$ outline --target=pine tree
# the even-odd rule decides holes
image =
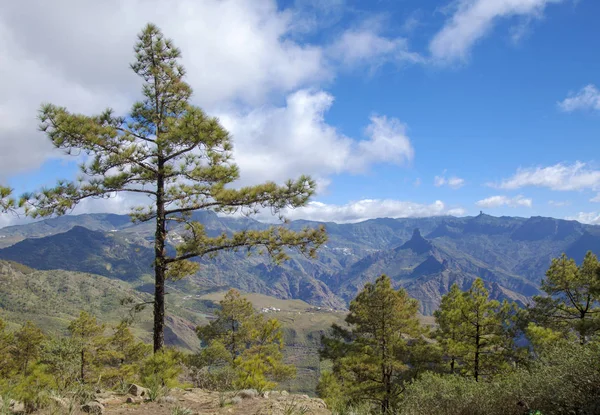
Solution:
[[[581,265],[577,266],[574,260],[569,258],[564,254],[559,258],[554,258],[541,285],[542,290],[547,293],[547,297],[534,297],[535,303],[532,318],[539,318],[540,325],[566,332],[573,331],[577,334],[580,344],[584,344],[600,331],[600,263],[597,258],[592,252],[588,252]]]
[[[13,359],[11,353],[14,343],[14,338],[13,334],[7,330],[7,326],[5,322],[0,319],[0,378],[8,378],[9,374],[13,368]]]
[[[321,358],[333,358],[333,370],[348,397],[369,402],[378,402],[382,413],[388,413],[393,410],[403,388],[403,384],[415,374],[411,372],[411,361],[415,358],[412,344],[421,340],[425,332],[417,320],[418,302],[408,296],[404,289],[394,290],[388,277],[383,275],[374,282],[366,284],[364,288],[350,304],[349,313],[346,319],[349,329],[335,328],[337,334],[336,338],[325,338]]]
[[[96,362],[98,350],[102,348],[105,340],[102,336],[105,329],[104,325],[98,323],[96,318],[83,310],[77,319],[73,320],[68,327],[69,332],[78,345],[80,358],[80,370],[79,379],[82,383],[86,383],[86,376],[92,367]]]
[[[463,318],[461,311],[464,307],[461,303],[463,300],[463,293],[460,289],[457,284],[453,284],[447,294],[442,297],[439,308],[433,313],[436,320],[437,326],[434,336],[442,348],[445,358],[449,361],[450,369],[450,373],[454,373],[457,368],[457,361],[462,354],[460,326]]]
[[[235,371],[236,377],[233,384],[238,388],[251,388],[262,390],[274,387],[274,381],[281,381],[292,377],[295,373],[294,367],[283,364],[283,335],[280,322],[275,319],[266,319],[264,315],[255,311],[251,303],[236,290],[231,289],[220,303],[220,309],[215,314],[217,318],[206,325],[197,329],[198,335],[203,344],[207,346],[201,353],[197,361],[204,365],[229,366]]]
[[[134,104],[130,113],[124,117],[116,116],[110,108],[96,117],[70,113],[64,108],[49,104],[41,106],[40,129],[45,132],[54,145],[68,154],[87,154],[89,161],[81,166],[82,178],[76,182],[60,181],[56,187],[23,196],[21,203],[32,217],[67,214],[78,202],[88,198],[107,198],[117,193],[129,192],[147,196],[151,202],[149,206],[138,206],[131,215],[135,221],[153,221],[155,225],[154,252],[155,293],[154,298],[154,350],[158,351],[164,344],[165,282],[167,278],[181,278],[196,272],[200,264],[189,260],[198,257],[211,257],[222,251],[235,251],[241,249],[265,251],[276,261],[287,259],[286,248],[294,248],[306,255],[314,256],[318,247],[327,239],[324,227],[294,231],[285,226],[274,226],[264,230],[247,230],[211,237],[200,223],[191,220],[191,211],[208,210],[229,214],[236,212],[251,215],[264,207],[279,215],[283,209],[304,206],[315,192],[316,184],[306,175],[280,186],[272,182],[236,189],[229,186],[239,179],[239,170],[232,160],[232,139],[218,121],[190,103],[193,89],[184,81],[185,71],[180,62],[180,51],[154,25],[149,24],[143,30],[135,47],[136,60],[130,67],[143,81],[143,100]],[[167,254],[167,235],[174,228],[167,223],[175,225],[184,223],[186,232],[173,257]]]
[[[453,371],[459,364],[463,373],[472,377],[477,381],[484,377],[488,377],[500,372],[517,353],[514,347],[517,313],[517,307],[507,301],[501,303],[495,300],[491,300],[482,280],[477,278],[468,291],[459,293],[458,287],[452,287],[451,291],[442,298],[441,306],[435,315],[439,327],[437,335],[446,354],[453,365]]]
[[[45,335],[40,328],[30,321],[27,321],[18,331],[14,333],[14,341],[12,351],[14,362],[23,376],[28,376],[29,372],[30,366],[36,362],[41,353],[43,343],[45,339]]]
[[[112,386],[125,384],[128,380],[130,381],[138,371],[140,366],[151,350],[149,346],[140,341],[136,341],[127,321],[123,321],[114,328],[114,333],[109,337],[104,340],[105,345],[98,353],[98,359],[103,366],[102,377],[105,382],[111,382]]]

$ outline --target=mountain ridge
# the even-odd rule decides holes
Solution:
[[[403,286],[421,302],[421,310],[427,314],[431,313],[451,284],[468,285],[475,277],[481,277],[497,298],[507,298],[521,302],[538,293],[539,284],[552,258],[564,252],[580,260],[588,249],[598,253],[600,245],[600,227],[567,220],[535,216],[530,218],[490,216],[482,213],[476,216],[393,219],[381,218],[348,224],[324,223],[330,239],[319,251],[317,260],[312,261],[292,252],[290,261],[280,265],[273,264],[265,257],[226,252],[214,259],[199,259],[202,271],[178,283],[179,288],[191,293],[222,287],[234,287],[247,292],[256,292],[284,299],[302,299],[314,305],[335,308],[344,308],[366,282],[371,281],[382,273],[388,273],[398,287]],[[126,215],[87,214],[78,216],[70,216],[0,229],[0,258],[13,260],[37,268],[92,272],[113,278],[132,280],[143,277],[150,282],[153,233],[152,223],[130,223]],[[263,229],[271,225],[251,219],[219,216],[212,212],[194,212],[194,218],[202,222],[212,235],[248,229]],[[322,223],[300,220],[286,224],[293,230]],[[171,250],[184,230],[176,225],[170,234]]]

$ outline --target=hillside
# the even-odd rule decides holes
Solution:
[[[70,321],[77,317],[81,311],[87,311],[94,315],[101,321],[111,325],[118,323],[129,312],[130,308],[121,304],[122,299],[129,298],[135,303],[141,303],[152,299],[149,295],[137,291],[129,283],[92,274],[66,271],[62,270],[48,271],[35,270],[17,263],[0,260],[0,318],[14,324],[22,324],[29,319],[49,333],[63,333]],[[168,344],[194,350],[200,345],[194,331],[195,327],[206,322],[204,314],[190,312],[176,304],[177,300],[170,298],[165,337]],[[135,318],[134,330],[138,337],[150,342],[152,322],[151,308],[147,308]]]
[[[198,273],[172,285],[173,289],[189,295],[234,287],[246,292],[259,293],[283,299],[301,299],[312,305],[343,310],[364,284],[382,273],[388,274],[398,286],[405,286],[421,303],[421,311],[429,315],[437,306],[440,298],[455,281],[465,289],[475,277],[482,277],[495,298],[507,298],[523,302],[538,292],[538,286],[552,258],[565,252],[579,261],[588,249],[600,254],[600,228],[571,221],[538,217],[527,218],[497,217],[481,214],[475,217],[442,217],[407,219],[375,219],[353,224],[325,223],[330,238],[314,261],[291,252],[291,260],[280,265],[272,264],[268,258],[237,253],[224,253],[214,259],[200,259],[201,268]],[[124,216],[91,214],[50,219],[25,225],[0,229],[0,237],[7,246],[0,250],[0,258],[16,261],[38,269],[62,269],[92,273],[133,282],[143,291],[151,291],[151,273],[153,228],[151,223],[133,224]],[[209,233],[214,235],[247,229],[262,229],[270,225],[245,218],[221,217],[211,212],[195,212],[194,217],[205,225]],[[170,235],[171,248],[181,236],[182,229],[179,225],[172,228]],[[289,226],[294,229],[320,224],[302,220],[291,222]],[[17,236],[25,239],[9,244]]]

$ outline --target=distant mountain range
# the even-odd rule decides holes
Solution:
[[[293,253],[291,260],[281,265],[274,265],[266,257],[226,253],[213,260],[200,260],[202,267],[197,274],[172,284],[173,289],[192,294],[231,287],[286,299],[300,299],[314,305],[344,309],[365,283],[384,273],[420,301],[423,314],[430,314],[438,306],[441,297],[454,282],[466,289],[476,277],[482,277],[495,298],[509,298],[523,303],[538,292],[539,284],[552,259],[564,252],[579,262],[588,250],[600,254],[600,227],[582,224],[578,222],[542,217],[523,218],[513,217],[497,217],[481,214],[474,217],[443,217],[408,219],[375,219],[353,224],[325,223],[330,239],[314,261]],[[141,292],[151,291],[153,223],[133,224],[126,215],[88,214],[76,216],[69,216],[0,229],[0,259],[14,261],[39,270],[57,269],[90,273],[129,282]],[[244,218],[221,217],[211,212],[197,212],[194,218],[204,224],[210,234],[217,234],[245,229],[261,229],[270,225]],[[290,227],[317,226],[321,223],[300,220],[291,222]],[[170,234],[171,243],[176,243],[181,234],[181,228],[174,228]]]

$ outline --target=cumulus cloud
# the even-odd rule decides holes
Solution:
[[[582,223],[589,224],[600,225],[600,213],[596,212],[579,212],[579,213],[573,216],[566,217],[565,219],[570,220],[574,220],[578,221]]]
[[[430,204],[421,204],[412,202],[386,199],[364,199],[341,205],[327,204],[315,201],[310,203],[305,207],[284,212],[285,217],[291,219],[304,219],[317,221],[343,223],[353,223],[375,218],[387,217],[392,218],[406,218],[440,216],[448,215],[457,216],[461,216],[465,214],[465,210],[459,207],[453,208],[447,207],[443,202],[438,200]],[[272,217],[266,215],[259,218],[263,220],[272,220]]]
[[[447,178],[443,175],[441,176],[435,176],[434,181],[434,185],[437,187],[447,186],[453,189],[458,189],[464,186],[465,180],[461,178],[454,176]]]
[[[570,95],[558,104],[561,109],[566,112],[572,112],[578,110],[595,110],[600,111],[600,91],[595,85],[591,84],[584,87],[576,93]]]
[[[477,206],[487,208],[494,208],[503,206],[514,207],[532,207],[532,199],[519,195],[515,197],[511,198],[506,196],[500,195],[492,196],[482,200],[479,200],[476,204]]]
[[[282,100],[285,96],[307,87],[319,89],[333,79],[342,65],[371,60],[378,62],[398,59],[404,47],[400,39],[388,39],[373,28],[366,26],[342,35],[342,39],[363,39],[368,48],[352,56],[342,47],[340,56],[332,56],[329,47],[311,44],[295,37],[299,11],[293,8],[280,8],[275,0],[256,1],[250,0],[179,0],[171,2],[156,0],[107,1],[99,2],[68,0],[50,3],[42,0],[26,2],[1,2],[0,7],[0,52],[2,59],[0,70],[0,89],[3,95],[0,110],[0,178],[36,168],[50,157],[60,156],[37,129],[37,110],[43,101],[66,106],[73,111],[92,114],[110,106],[118,113],[125,113],[139,95],[139,81],[127,65],[134,59],[132,47],[138,31],[149,21],[156,23],[181,48],[190,83],[195,91],[193,102],[211,113],[252,111]]]
[[[504,180],[499,184],[489,184],[493,187],[497,187],[503,189],[516,189],[529,186],[542,187],[548,188],[553,190],[566,191],[592,189],[596,189],[600,188],[600,170],[595,170],[591,168],[585,163],[577,161],[571,165],[560,163],[551,166],[530,168],[521,168],[517,170],[516,174],[509,178]]]
[[[234,137],[234,157],[240,167],[242,179],[254,182],[270,179],[280,181],[307,172],[326,183],[328,175],[344,172],[359,173],[364,171],[374,164],[383,162],[397,164],[409,162],[414,158],[414,150],[407,135],[405,126],[398,120],[381,116],[373,116],[365,130],[366,140],[357,140],[347,137],[325,122],[324,115],[333,103],[334,97],[323,91],[300,90],[288,96],[285,107],[262,107],[249,112],[227,113],[220,115],[221,121]]]
[[[436,60],[444,62],[450,62],[466,59],[474,45],[485,36],[490,33],[497,21],[503,18],[517,16],[528,19],[540,17],[547,6],[552,3],[559,3],[564,0],[458,0],[456,9],[452,16],[448,19],[444,26],[433,38],[429,46],[432,57]]]

